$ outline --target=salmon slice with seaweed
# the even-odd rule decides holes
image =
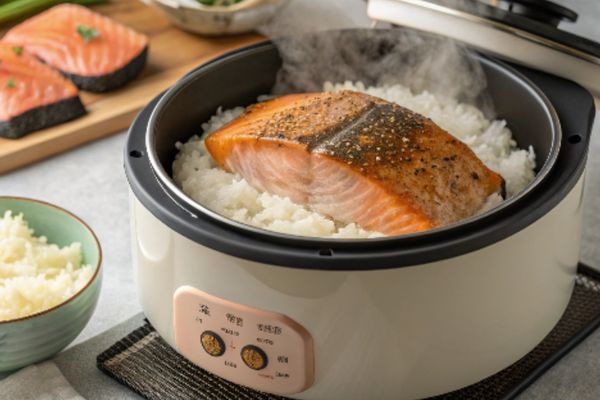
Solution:
[[[0,41],[0,136],[7,138],[18,138],[28,133],[73,119],[85,114],[85,110],[78,96],[78,88],[60,74],[23,51],[22,47]]]
[[[208,151],[222,168],[242,175],[256,189],[285,197],[344,223],[356,223],[365,229],[391,235],[414,233],[450,224],[471,216],[481,209],[491,194],[503,191],[504,179],[485,166],[469,147],[426,118],[396,104],[358,92],[345,91],[334,93],[316,93],[288,95],[251,106],[238,118],[208,136],[205,141]]]
[[[2,40],[21,46],[47,64],[60,71],[81,89],[96,92],[104,92],[121,86],[137,76],[142,70],[146,61],[148,50],[148,38],[130,28],[116,22],[83,6],[71,4],[60,4],[25,21],[9,30]]]

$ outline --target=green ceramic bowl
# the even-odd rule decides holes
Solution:
[[[0,372],[8,372],[49,358],[64,348],[77,337],[92,316],[99,296],[101,284],[101,250],[98,240],[90,228],[78,217],[63,209],[47,203],[30,199],[0,196],[0,216],[7,210],[12,210],[14,214],[23,213],[30,227],[34,229],[36,237],[42,235],[48,237],[48,242],[63,246],[80,241],[83,255],[83,263],[94,266],[94,272],[90,281],[75,295],[62,303],[50,309],[22,318],[0,322]]]

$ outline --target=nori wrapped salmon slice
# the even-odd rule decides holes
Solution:
[[[11,44],[0,42],[0,137],[15,139],[23,136],[28,133],[73,119],[85,114],[85,109],[79,98],[77,87],[60,74],[24,52],[22,47]]]
[[[137,76],[142,70],[146,62],[148,50],[148,38],[132,29],[114,21],[85,7],[72,4],[61,4],[35,16],[14,27],[8,31],[3,40],[25,47],[28,52],[34,55],[47,64],[61,72],[81,89],[94,92],[104,92],[120,87]]]

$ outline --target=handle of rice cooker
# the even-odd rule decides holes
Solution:
[[[514,67],[528,78],[541,89],[553,105],[559,116],[563,132],[563,149],[580,145],[581,148],[587,149],[590,141],[597,104],[600,108],[600,99],[595,99],[590,92],[578,84],[568,80],[522,66],[513,64]],[[582,118],[582,113],[586,113],[586,117]]]

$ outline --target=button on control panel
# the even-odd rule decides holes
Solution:
[[[255,370],[259,370],[263,369],[267,366],[268,362],[268,358],[264,351],[258,347],[253,345],[247,345],[242,348],[241,357],[245,364],[250,368]]]
[[[174,325],[176,345],[179,352],[190,360],[206,370],[230,381],[259,390],[277,394],[292,394],[302,392],[312,385],[314,378],[314,362],[312,337],[301,325],[284,315],[235,303],[209,294],[189,286],[181,286],[174,294]]]
[[[221,337],[217,334],[211,331],[205,331],[201,334],[200,338],[203,349],[210,355],[216,357],[223,355],[225,351],[225,344]]]

